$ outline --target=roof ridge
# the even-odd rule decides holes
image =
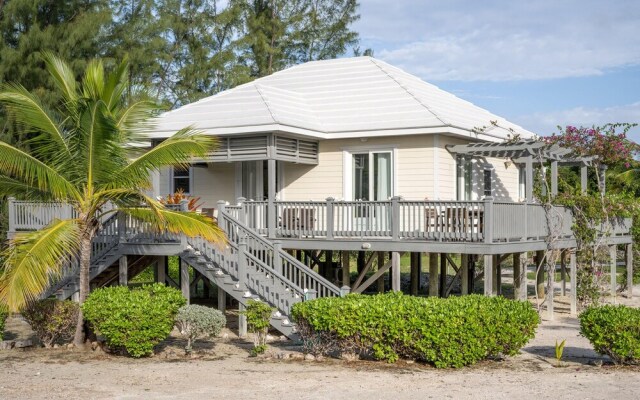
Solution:
[[[268,101],[265,95],[261,89],[262,84],[256,83],[254,81],[254,86],[259,95],[266,107],[274,123],[278,124],[280,123],[276,117],[276,115],[270,106]]]
[[[419,104],[446,126],[450,126],[451,124],[445,121],[438,115],[428,106],[423,102],[411,91],[404,85],[393,75],[379,64],[377,59],[371,57],[370,61],[375,65],[384,73],[388,76],[401,88],[415,100]]]

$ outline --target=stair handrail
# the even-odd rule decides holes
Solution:
[[[91,263],[99,259],[119,244],[119,239],[117,231],[118,212],[115,212],[106,219],[97,232],[92,243]],[[67,271],[61,274],[59,279],[51,282],[48,288],[41,296],[41,298],[47,298],[73,280],[79,273],[80,264],[77,257],[74,257],[67,263],[62,268]],[[105,236],[105,230],[111,230],[115,228],[115,239],[110,241],[99,250],[94,245],[95,240]]]
[[[261,236],[255,231],[233,217],[224,210],[219,210],[219,218],[222,217],[224,224],[222,225],[227,233],[229,230],[229,224],[241,229],[242,233],[259,242],[269,250],[276,254],[280,257],[288,261],[297,269],[306,275],[311,279],[315,280],[319,287],[321,286],[325,293],[339,297],[341,294],[340,288],[335,285],[292,256],[282,249],[276,249],[273,243]],[[283,275],[283,278],[287,279],[288,284],[294,284],[290,279]],[[275,271],[275,266],[270,266],[271,270]],[[231,236],[228,240],[235,242]]]

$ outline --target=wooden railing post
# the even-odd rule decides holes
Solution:
[[[180,211],[185,212],[189,211],[188,205],[189,201],[185,199],[182,199],[180,202]]]
[[[117,214],[117,220],[118,238],[118,242],[121,243],[125,241],[126,233],[126,227],[127,215],[122,212],[118,211]]]
[[[351,289],[350,287],[345,285],[340,288],[340,297],[344,297],[350,293]]]
[[[237,205],[239,206],[238,215],[238,220],[243,224],[247,224],[245,205],[246,198],[240,196],[237,200]]]
[[[225,211],[226,207],[226,203],[224,200],[220,200],[217,202],[218,208],[218,212],[217,223],[220,228],[226,233],[228,233],[228,230],[224,219],[222,215]]]
[[[9,225],[8,229],[9,237],[10,239],[16,231],[16,215],[17,211],[16,209],[15,198],[9,196],[8,201],[8,208],[9,214],[8,221]]]
[[[282,259],[280,253],[282,249],[282,241],[280,240],[275,240],[273,241],[272,242],[274,247],[274,251],[273,256],[274,264],[273,268],[278,274],[283,275],[282,264]]]
[[[400,238],[400,207],[399,202],[402,198],[399,196],[395,196],[391,198],[391,235],[393,241],[398,241]]]
[[[312,300],[317,298],[317,291],[314,289],[309,289],[304,293],[304,297],[305,301],[308,300]]]
[[[488,196],[484,198],[484,222],[483,226],[484,230],[483,235],[485,243],[493,243],[493,214],[494,200],[492,196]]]
[[[239,238],[238,249],[238,275],[237,277],[238,281],[238,285],[237,290],[244,291],[246,287],[247,273],[248,268],[246,255],[248,246],[247,243],[247,238],[243,235]]]
[[[335,198],[331,197],[326,198],[327,205],[326,218],[327,218],[326,225],[326,229],[327,231],[326,236],[328,240],[332,240],[334,233],[334,204]]]

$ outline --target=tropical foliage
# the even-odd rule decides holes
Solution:
[[[538,315],[529,302],[509,300],[503,297],[487,297],[476,295],[446,298],[404,296],[400,291],[373,296],[354,294],[339,298],[322,298],[295,304],[292,313],[297,323],[307,351],[324,354],[355,353],[364,356],[371,355],[376,359],[394,362],[400,358],[416,359],[430,363],[439,368],[467,366],[492,356],[513,355],[533,337],[539,321]]]
[[[205,338],[218,336],[223,327],[226,325],[226,319],[224,315],[221,311],[208,307],[193,304],[184,306],[179,309],[175,319],[175,325],[181,335],[187,339],[187,344],[184,350],[189,354],[192,350],[192,346],[195,341],[200,338]]]
[[[133,357],[152,355],[154,346],[167,338],[174,326],[174,319],[179,310],[186,302],[180,291],[160,284],[155,284],[136,289],[130,289],[123,286],[102,288],[93,291],[82,307],[87,320],[100,335],[104,336],[110,349],[117,351],[122,351]]]
[[[621,305],[615,306],[609,305],[598,307],[590,307],[579,315],[581,334],[587,338],[598,353],[607,355],[617,364],[640,364],[640,309]]]
[[[169,210],[145,193],[150,189],[151,174],[166,165],[185,166],[193,156],[202,157],[215,146],[215,140],[186,128],[149,150],[139,145],[149,142],[144,133],[145,122],[155,111],[154,105],[145,100],[133,101],[126,97],[128,69],[125,61],[108,73],[100,60],[89,62],[81,81],[77,82],[69,65],[53,55],[47,55],[44,59],[59,96],[63,101],[59,108],[46,107],[41,99],[18,84],[6,84],[0,94],[0,101],[17,124],[33,133],[26,146],[16,146],[0,141],[0,196],[13,196],[24,200],[61,202],[73,205],[75,218],[53,221],[41,231],[18,233],[4,253],[3,273],[0,277],[0,301],[13,310],[19,310],[42,293],[48,286],[52,277],[59,276],[62,266],[72,257],[79,255],[80,303],[84,302],[89,292],[89,270],[92,240],[100,228],[106,204],[113,205],[121,212],[143,221],[158,232],[184,233],[189,236],[201,236],[213,242],[224,242],[224,234],[209,218],[194,213]],[[79,345],[83,338],[82,312],[80,311],[75,340]]]
[[[52,299],[45,299],[30,303],[29,306],[22,310],[21,314],[29,324],[43,345],[47,348],[70,341],[74,335],[78,317],[79,309],[78,303],[68,300],[63,301]]]

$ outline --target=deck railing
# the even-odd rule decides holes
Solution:
[[[521,203],[498,201],[488,198],[481,201],[408,201],[397,197],[387,201],[336,201],[332,198],[322,201],[275,201],[273,207],[276,217],[275,237],[284,238],[317,239],[378,239],[451,242],[481,242],[488,243],[539,240],[552,236],[560,239],[571,238],[573,219],[571,211],[567,207],[553,206],[547,209],[542,204]],[[265,201],[257,202],[240,199],[237,205],[232,207],[234,215],[253,230],[265,235],[269,233],[269,203]],[[628,232],[628,226],[619,222],[615,227],[615,233]]]

